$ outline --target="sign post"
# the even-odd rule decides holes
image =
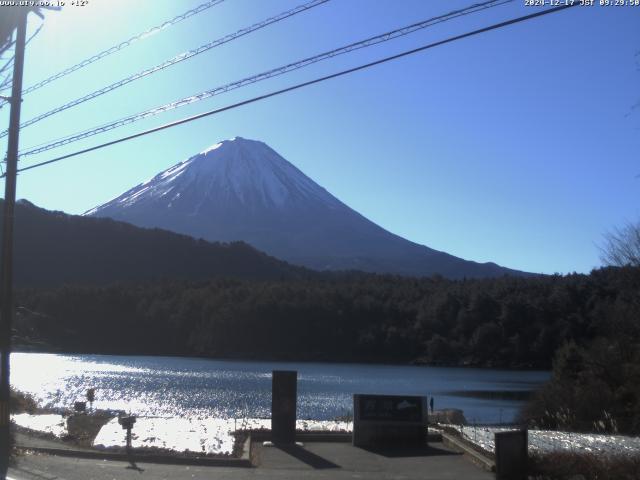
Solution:
[[[93,411],[93,403],[95,399],[95,389],[93,388],[89,388],[86,393],[86,397],[88,402],[89,402],[91,410]]]
[[[132,442],[132,428],[136,421],[136,417],[132,415],[127,416],[121,416],[117,419],[119,423],[126,432],[126,451],[127,455],[131,456]]]

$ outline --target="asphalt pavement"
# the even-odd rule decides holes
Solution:
[[[279,447],[264,447],[261,442],[254,442],[252,452],[253,468],[192,466],[148,463],[131,464],[120,461],[88,459],[27,453],[18,457],[16,466],[10,470],[9,477],[13,480],[192,480],[229,479],[293,480],[306,479],[364,479],[379,480],[383,479],[424,480],[436,479],[479,480],[495,478],[493,474],[477,467],[465,456],[438,443],[431,443],[429,447],[412,451],[370,451],[354,447],[347,442],[307,442],[303,446]]]

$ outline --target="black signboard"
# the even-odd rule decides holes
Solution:
[[[414,396],[374,395],[358,395],[359,406],[359,420],[370,421],[394,421],[421,422],[423,419],[422,397]]]

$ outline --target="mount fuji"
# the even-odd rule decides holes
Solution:
[[[160,228],[211,241],[244,241],[272,256],[317,270],[351,270],[419,276],[438,274],[450,278],[501,276],[505,274],[523,275],[523,273],[493,264],[469,261],[414,243],[387,231],[364,217],[343,203],[262,142],[235,137],[221,142],[179,163],[106,203],[86,212],[87,216],[108,217],[143,227]]]

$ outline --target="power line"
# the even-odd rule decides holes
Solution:
[[[0,76],[4,74],[4,72],[13,66],[14,59],[12,56],[0,69]],[[4,79],[0,79],[0,89],[7,86],[11,85],[11,75],[7,74],[7,75]],[[4,101],[0,103],[0,109],[9,102]]]
[[[37,36],[43,27],[44,23],[41,23],[33,34],[27,39],[25,43],[25,47]],[[13,64],[15,56],[12,56],[5,65],[0,68],[0,75]],[[8,77],[7,80],[0,85],[0,89],[10,84],[9,79],[12,77]],[[0,104],[0,109],[1,109],[10,102],[5,101]]]
[[[14,59],[13,55],[12,57],[8,59],[6,63],[1,67],[0,68],[0,74],[4,73],[7,70],[12,67]]]
[[[61,161],[76,156],[147,135],[163,130],[187,123],[269,98],[352,73],[385,63],[452,42],[476,35],[533,19],[545,15],[558,12],[579,5],[577,2],[548,9],[495,24],[429,44],[394,55],[328,75],[259,96],[230,105],[202,113],[134,134],[65,155],[18,169],[18,173]]]
[[[102,133],[184,106],[239,88],[287,73],[330,58],[391,40],[449,20],[508,3],[514,0],[490,0],[482,3],[474,4],[463,9],[457,10],[404,27],[368,38],[357,42],[310,57],[227,84],[141,112],[86,130],[60,138],[50,142],[32,147],[21,154],[22,157],[40,153]]]
[[[11,84],[11,75],[7,75],[5,78],[0,80],[0,91],[6,90]],[[13,54],[0,69],[0,75],[10,68],[12,68],[15,57]],[[15,45],[15,41],[13,38],[13,32],[12,32],[10,40],[2,49],[2,51],[0,51],[0,55],[8,51]],[[2,100],[0,102],[0,108],[9,102]]]
[[[311,0],[311,1],[293,8],[274,16],[203,45],[199,47],[180,54],[162,63],[150,68],[143,70],[102,88],[85,95],[28,120],[21,125],[21,128],[29,126],[49,117],[85,102],[93,99],[140,79],[163,70],[169,67],[212,49],[270,25],[276,23],[293,16],[325,3],[330,0]],[[0,133],[0,138],[6,136],[7,131]]]
[[[30,93],[52,82],[70,74],[95,62],[127,47],[138,41],[145,39],[165,29],[204,11],[223,2],[225,0],[210,0],[173,18],[133,36],[126,40],[86,59],[27,88],[23,91],[23,95]]]

